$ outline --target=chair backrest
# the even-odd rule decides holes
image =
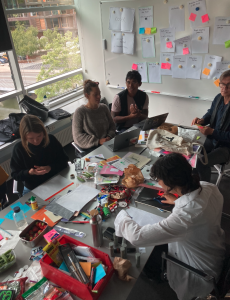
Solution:
[[[224,298],[226,294],[227,294],[230,289],[230,256],[229,256],[224,260],[223,267],[219,280],[217,284],[217,286],[220,296],[220,298]]]

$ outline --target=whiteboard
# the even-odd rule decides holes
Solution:
[[[185,31],[180,32],[176,32],[175,38],[177,39],[192,34],[193,31],[190,25],[188,9],[188,4],[189,0],[169,0],[167,4],[164,4],[164,0],[133,0],[129,1],[117,1],[111,2],[103,1],[100,3],[101,15],[102,39],[106,39],[106,49],[104,49],[105,82],[110,81],[108,87],[117,88],[125,87],[125,77],[128,71],[130,71],[133,63],[144,62],[160,62],[160,28],[169,28],[169,6],[176,5],[184,5],[185,9]],[[157,91],[164,95],[169,95],[188,98],[191,95],[198,96],[200,100],[213,100],[215,95],[219,93],[219,88],[215,86],[212,79],[203,79],[199,80],[193,79],[178,79],[171,76],[162,76],[162,84],[142,83],[141,89],[145,90],[146,92]],[[118,54],[111,52],[111,32],[109,29],[109,13],[110,7],[124,7],[135,8],[135,12],[134,31],[135,35],[134,44],[134,55]],[[142,58],[141,37],[139,33],[139,22],[138,7],[153,6],[154,18],[154,22],[153,26],[158,28],[155,36],[156,58]],[[227,48],[223,45],[213,45],[213,34],[215,21],[215,17],[220,16],[230,17],[230,0],[222,0],[219,2],[215,0],[206,0],[207,12],[210,18],[209,24],[205,23],[202,27],[210,26],[209,46],[209,50],[208,54],[222,56],[223,61],[230,61],[230,48]],[[205,54],[195,54],[192,55],[202,55],[202,69]]]

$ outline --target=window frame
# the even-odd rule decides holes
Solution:
[[[6,51],[9,59],[9,64],[11,71],[12,77],[14,82],[15,90],[0,95],[0,102],[16,96],[20,100],[27,94],[31,91],[48,85],[79,74],[82,74],[84,81],[83,68],[78,69],[41,81],[35,83],[31,85],[27,86],[24,85],[18,61],[13,42],[11,33],[8,19],[7,15],[26,13],[31,13],[43,11],[54,11],[59,10],[61,11],[71,9],[75,10],[77,13],[77,5],[67,5],[47,6],[33,7],[27,8],[7,9],[5,8],[3,0],[0,0],[3,4],[3,7],[9,35],[11,39],[13,47],[12,51]],[[61,95],[53,100],[51,98],[50,103],[51,107],[67,101],[68,102],[71,98],[75,98],[76,96],[83,95],[83,91],[82,86],[74,90]],[[77,18],[78,28],[78,32],[79,40],[80,42],[80,28],[79,21]],[[83,63],[83,58],[81,48],[81,42],[80,47],[81,59]]]

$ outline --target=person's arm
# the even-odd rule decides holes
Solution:
[[[210,120],[213,112],[216,105],[217,100],[219,99],[220,94],[218,94],[214,99],[210,108],[207,112],[202,118],[204,120],[202,124],[202,125],[206,125],[210,123]]]
[[[127,121],[137,117],[139,115],[136,113],[131,113],[130,115],[124,116],[119,116],[120,112],[117,112],[111,111],[111,114],[114,122],[117,123],[125,123]]]
[[[26,168],[23,162],[24,161],[19,149],[15,149],[18,148],[17,145],[16,145],[13,150],[13,151],[10,164],[11,172],[11,176],[14,180],[19,181],[26,181],[31,175],[29,174],[29,170],[31,169],[26,169]]]
[[[106,113],[109,123],[109,129],[107,135],[108,137],[112,139],[114,136],[115,138],[116,128],[116,127],[111,115],[109,110],[108,107],[105,107],[106,111]]]
[[[52,172],[57,173],[59,172],[68,166],[69,157],[67,155],[63,149],[62,145],[60,143],[54,136],[51,135],[49,136],[50,140],[51,146],[53,150],[54,154],[54,158],[53,162],[48,165],[50,166]]]
[[[139,119],[139,121],[141,121],[147,118],[148,118],[148,109],[143,109],[141,112]]]
[[[227,142],[230,143],[230,127],[227,129],[229,130],[224,132],[224,131],[214,129],[212,136],[215,140],[223,142]]]
[[[115,231],[117,236],[123,236],[127,240],[134,246],[152,246],[175,242],[179,241],[184,239],[187,234],[188,230],[186,224],[186,220],[181,221],[181,220],[176,214],[172,214],[167,218],[158,223],[151,225],[140,226],[126,214],[125,211],[121,211],[125,213],[123,213],[118,215],[118,216],[115,220]]]
[[[99,145],[99,139],[93,135],[90,135],[84,132],[83,125],[83,114],[78,111],[80,110],[77,109],[74,114],[73,118],[72,129],[73,138],[75,143],[79,146],[84,149],[87,149]]]

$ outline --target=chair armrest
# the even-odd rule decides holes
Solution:
[[[18,183],[15,179],[13,182],[13,191],[14,195],[15,193],[18,194]]]
[[[81,148],[78,146],[73,142],[72,141],[72,145],[73,145],[75,149],[77,149],[78,152],[83,153],[87,150]]]

